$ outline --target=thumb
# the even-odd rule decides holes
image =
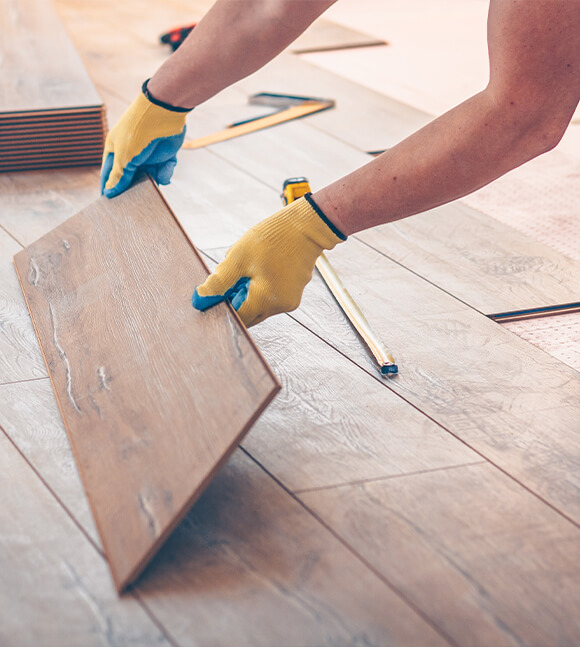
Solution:
[[[237,311],[246,300],[249,288],[250,277],[236,277],[227,272],[220,272],[219,265],[215,273],[210,275],[204,283],[195,288],[192,298],[192,304],[194,308],[203,311],[223,301],[229,300],[233,306]]]

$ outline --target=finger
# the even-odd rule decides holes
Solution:
[[[114,154],[111,152],[105,154],[103,158],[103,162],[101,172],[101,194],[104,194],[105,189],[105,185],[109,177],[113,164],[114,158]]]

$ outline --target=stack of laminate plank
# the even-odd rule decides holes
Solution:
[[[40,0],[0,0],[0,23],[3,27],[0,42],[0,63],[2,70],[0,77],[0,171],[12,171],[96,164],[101,160],[105,129],[104,106],[51,2]]]

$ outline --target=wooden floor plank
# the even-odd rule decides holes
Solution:
[[[216,645],[223,647],[277,647],[355,645],[372,645],[377,647],[449,644],[417,614],[393,594],[391,590],[243,453],[237,451],[152,563],[138,588],[139,596],[183,646]]]
[[[151,647],[169,647],[167,640],[133,597],[128,596],[119,601],[104,560],[68,516],[4,434],[0,430],[0,490],[2,494],[2,505],[0,509],[0,571],[3,575],[0,590],[0,644],[7,647],[92,647],[137,645]]]
[[[136,586],[139,598],[180,645],[212,644],[229,645],[314,645],[357,644],[365,635],[368,645],[440,644],[433,632],[364,566],[239,451],[231,462],[220,472],[188,516],[168,540]],[[93,536],[90,514],[48,380],[0,387],[0,424],[81,526]],[[357,445],[337,432],[331,444],[328,440],[332,427],[317,430],[318,435],[325,434],[327,440],[308,451],[304,437],[299,441],[286,405],[260,432],[256,425],[247,440],[257,432],[274,438],[251,443],[249,447],[282,473],[300,469],[299,462],[311,451],[318,456],[318,466],[310,456],[310,470],[332,466],[340,473],[339,451],[345,468],[360,455],[359,476],[364,473],[361,437]],[[423,456],[451,454],[448,440],[439,436],[432,441],[428,433],[437,436],[437,430],[427,428],[425,436],[415,436],[409,431],[409,450],[417,444]],[[273,345],[262,340],[273,355],[279,350],[281,334],[290,334],[283,329],[270,332],[278,341]],[[305,414],[293,412],[301,422],[316,405],[300,404]],[[405,440],[401,435],[390,444],[393,455]],[[58,608],[53,608],[54,617],[59,620],[66,615]],[[306,396],[313,383],[308,379],[302,388]],[[227,622],[207,622],[207,618],[226,618]],[[291,330],[300,327],[284,317]],[[379,465],[367,452],[366,462]],[[409,411],[408,426],[413,426],[413,414]],[[298,335],[297,343],[304,344],[303,335]],[[276,442],[281,443],[274,457]],[[362,422],[359,434],[365,434]]]
[[[580,524],[580,501],[573,476],[580,468],[580,374],[509,332],[494,322],[357,241],[351,240],[328,254],[334,267],[378,334],[391,350],[399,366],[399,375],[387,383],[391,389],[571,518]],[[294,316],[326,341],[374,374],[376,370],[320,279],[316,277],[306,290],[302,304]]]
[[[15,262],[100,534],[117,585],[120,590],[138,575],[278,389],[276,381],[230,309],[224,305],[205,318],[191,307],[191,284],[203,281],[208,273],[151,181],[144,177],[132,189],[112,201],[102,198],[18,254]],[[222,393],[223,402],[216,408],[216,393]]]
[[[95,200],[99,194],[99,172],[93,168],[48,170],[0,174],[0,193],[2,204],[0,211],[0,225],[24,246],[30,244]]]
[[[45,377],[47,373],[27,311],[26,306],[11,259],[22,247],[10,236],[4,230],[0,229],[0,384],[8,382]]]
[[[100,541],[82,485],[72,450],[63,425],[53,391],[48,376],[46,379],[0,385],[0,427],[43,480],[63,506],[95,544],[100,548]]]
[[[301,498],[408,599],[420,608],[454,643],[463,647],[479,647],[483,645],[560,647],[577,645],[580,640],[580,587],[580,530],[568,522],[490,465],[478,465],[449,470],[301,494]]]
[[[44,111],[54,109],[98,106],[102,103],[51,2],[44,2],[37,0],[18,0],[14,2],[3,2],[0,6],[0,23],[4,26],[0,52],[4,73],[0,81],[0,122],[2,114],[34,110]]]
[[[487,315],[524,310],[533,307],[546,307],[574,302],[580,303],[580,263],[506,225],[497,226],[497,221],[459,201],[391,224],[381,226],[356,234],[359,239]]]

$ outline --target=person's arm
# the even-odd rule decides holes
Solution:
[[[264,66],[296,39],[319,16],[337,0],[217,0],[175,53],[162,65],[149,82],[149,89],[155,97],[172,105],[187,106],[197,106],[215,95],[222,90]]]
[[[315,217],[322,212],[335,230],[347,235],[380,224],[398,220],[459,198],[485,185],[514,168],[555,146],[567,127],[580,98],[580,0],[491,0],[488,22],[488,43],[490,62],[490,81],[484,90],[434,121],[358,170],[314,193],[311,200],[319,209],[309,211],[310,217],[299,234],[305,245],[319,224]],[[226,259],[194,294],[194,306],[203,309],[223,297],[232,299],[243,321],[250,326],[284,309],[297,307],[304,288],[311,276],[316,258],[287,253],[271,240],[282,241],[292,231],[293,249],[299,246],[292,223],[297,206],[293,203],[277,214],[260,223],[231,248]],[[246,277],[243,296],[231,289],[241,277]]]
[[[101,176],[101,190],[104,195],[111,198],[123,192],[131,185],[135,173],[140,169],[147,170],[159,184],[168,184],[177,161],[176,155],[184,140],[187,113],[228,86],[255,71],[271,60],[306,29],[334,0],[217,0],[175,53],[159,68],[108,135],[105,143]]]
[[[432,122],[355,172],[314,194],[316,201],[329,218],[347,234],[422,212],[466,195],[474,191],[529,160],[553,148],[565,132],[580,98],[580,0],[491,0],[488,21],[488,43],[490,63],[490,81],[484,90]]]

